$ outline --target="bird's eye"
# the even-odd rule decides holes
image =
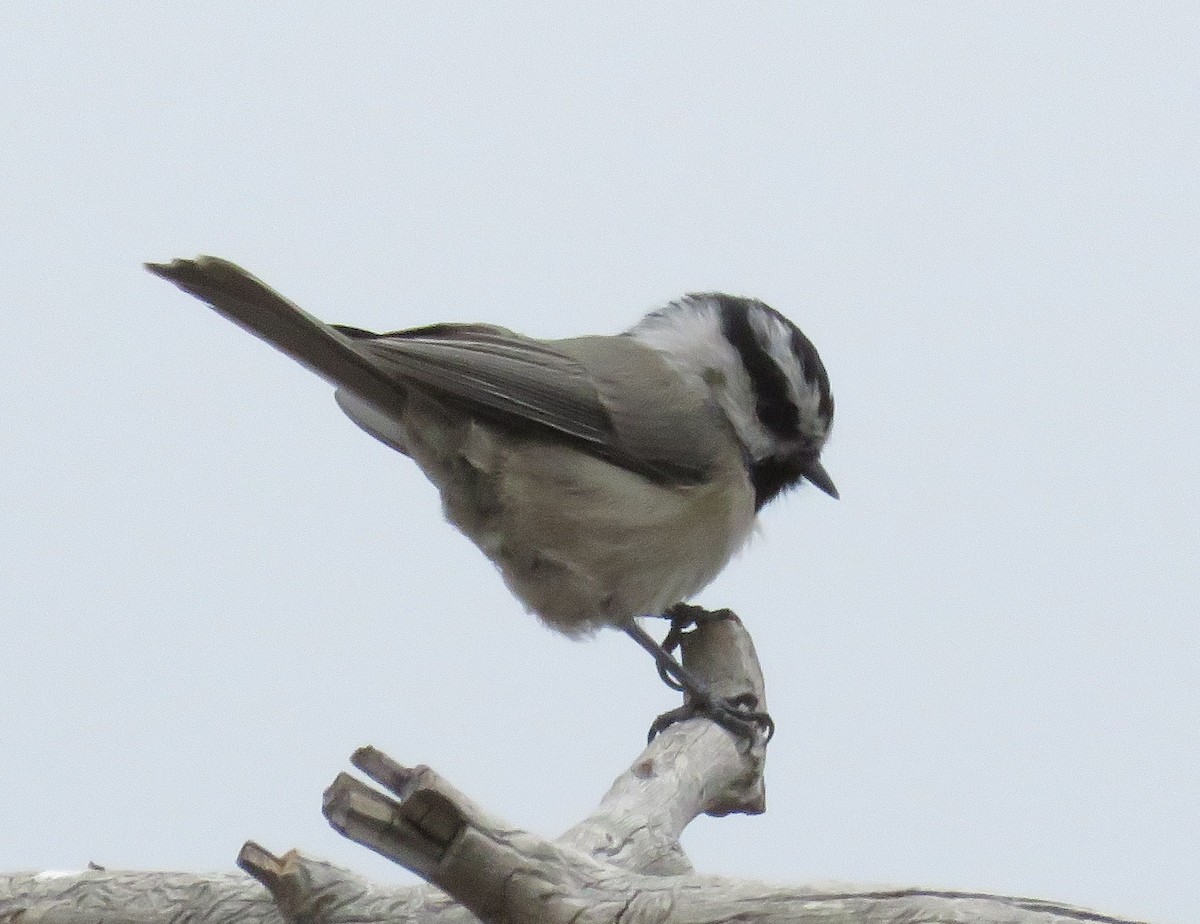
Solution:
[[[726,383],[726,377],[723,371],[712,367],[704,368],[702,375],[702,379],[711,387],[723,387]]]

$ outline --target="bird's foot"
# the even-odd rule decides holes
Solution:
[[[722,697],[714,694],[709,684],[688,670],[673,653],[681,644],[687,630],[702,623],[738,618],[728,611],[713,612],[685,604],[678,604],[662,615],[671,620],[671,627],[661,646],[633,620],[625,628],[626,633],[654,657],[660,677],[670,687],[684,693],[685,705],[661,714],[653,723],[648,736],[650,741],[670,725],[693,717],[704,716],[732,733],[753,743],[762,735],[767,743],[773,735],[776,726],[768,713],[758,709],[759,699],[750,692],[731,697]]]
[[[703,716],[738,736],[755,742],[761,734],[766,744],[774,736],[775,724],[768,713],[757,709],[757,698],[750,693],[728,698],[715,698],[705,692],[706,700],[688,691],[687,700],[684,705],[668,711],[658,716],[651,725],[647,740],[651,741],[660,733],[671,725],[694,717]]]

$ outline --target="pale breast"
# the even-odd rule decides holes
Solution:
[[[617,626],[636,616],[660,614],[672,605],[693,595],[712,581],[749,537],[754,522],[754,494],[733,441],[714,441],[712,476],[699,484],[664,485],[559,442],[498,431],[419,393],[412,393],[397,440],[440,490],[447,519],[469,538],[498,566],[509,588],[525,607],[554,629],[576,637],[606,625]]]
[[[700,485],[664,486],[567,447],[504,442],[499,450],[494,436],[478,428],[466,451],[473,465],[492,469],[484,480],[493,493],[473,510],[455,513],[458,503],[447,504],[448,515],[497,563],[510,589],[533,612],[554,628],[571,635],[585,634],[605,625],[619,625],[636,616],[660,614],[675,603],[692,596],[712,581],[746,540],[754,523],[753,493],[738,459],[720,469],[725,475]],[[489,508],[485,517],[475,515],[482,506]]]

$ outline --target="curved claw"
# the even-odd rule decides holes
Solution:
[[[659,663],[656,667],[658,675],[663,683],[669,688],[677,692],[683,692],[686,688],[669,675],[667,668]]]
[[[767,712],[754,709],[754,698],[750,693],[740,697],[714,699],[704,702],[692,701],[658,716],[652,724],[648,736],[648,743],[672,724],[699,716],[704,716],[737,736],[746,738],[753,743],[761,733],[764,737],[764,744],[769,743],[775,733],[775,723]]]

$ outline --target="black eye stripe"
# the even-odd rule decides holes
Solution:
[[[714,295],[718,304],[723,334],[737,352],[747,373],[756,404],[756,416],[768,431],[781,438],[793,439],[799,436],[799,410],[789,394],[787,376],[758,340],[751,325],[746,303],[742,300],[726,295]]]

